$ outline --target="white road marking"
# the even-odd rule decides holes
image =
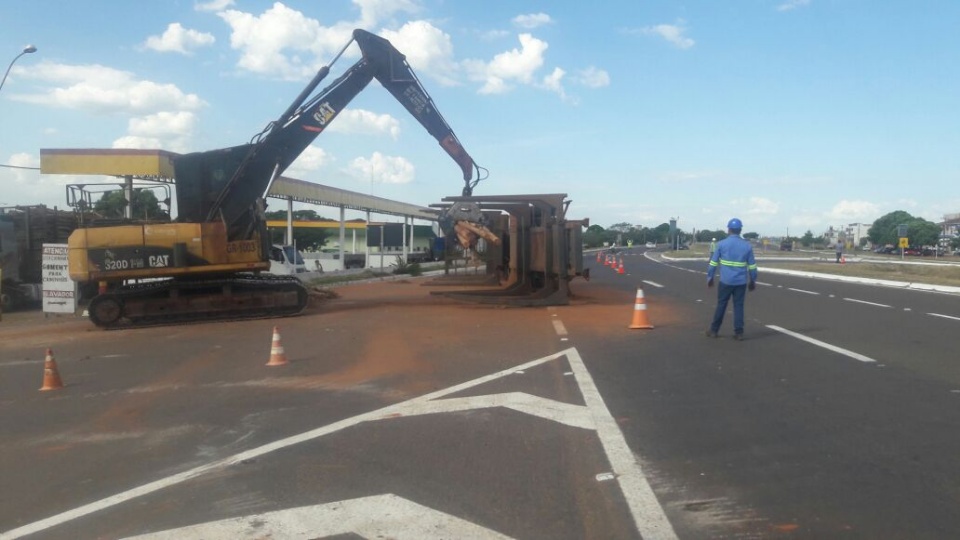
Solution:
[[[851,302],[863,304],[870,305],[878,307],[891,308],[892,306],[884,304],[877,303],[860,300],[849,298],[843,298],[843,300]]]
[[[593,413],[599,439],[611,464],[639,532],[645,540],[663,539],[672,540],[677,538],[676,534],[651,488],[636,458],[630,449],[614,418],[610,413],[576,349],[571,348],[565,351],[569,363],[578,383],[586,405]]]
[[[662,288],[665,287],[661,284],[651,281],[647,280],[643,280],[642,282],[657,288]]]
[[[792,291],[806,294],[811,295],[820,295],[820,293],[818,292],[810,291],[801,289],[793,288],[788,288],[788,290]]]
[[[937,317],[960,321],[960,317],[934,313],[926,313],[929,315]]]
[[[556,332],[558,336],[567,336],[568,334],[566,328],[561,320],[557,319],[551,321]]]
[[[318,505],[295,508],[223,520],[127,538],[126,540],[179,540],[185,538],[202,538],[206,540],[235,540],[273,538],[311,538],[353,535],[365,538],[395,538],[399,540],[419,540],[425,538],[477,538],[506,539],[510,538],[487,528],[391,494],[386,494]]]
[[[525,413],[586,429],[595,429],[620,486],[638,531],[645,540],[659,539],[674,540],[676,535],[623,435],[602,399],[577,350],[570,348],[557,353],[397,404],[366,413],[270,443],[163,478],[0,534],[0,540],[10,540],[45,530],[184,482],[207,473],[259,457],[290,446],[316,439],[365,422],[396,418],[419,410],[425,415],[435,406],[437,412],[448,412],[473,401],[474,408],[503,406]],[[584,398],[585,407],[535,397],[520,393],[434,401],[450,395],[563,357],[567,358]]]
[[[404,416],[414,416],[502,407],[574,427],[593,430],[597,429],[588,407],[551,400],[520,392],[510,393],[494,394],[461,398],[452,398],[422,402],[418,400],[405,403],[403,407],[394,408],[391,417]]]
[[[778,326],[771,325],[767,325],[767,327],[790,336],[812,344],[819,346],[862,362],[871,363],[876,363],[874,359],[849,350],[838,347],[783,328]]]

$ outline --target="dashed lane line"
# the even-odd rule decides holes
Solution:
[[[805,294],[812,295],[820,295],[821,293],[813,291],[806,290],[794,288],[787,288],[787,290],[788,290]]]
[[[947,319],[960,321],[960,317],[952,316],[943,314],[933,313],[927,313],[928,315]]]
[[[850,298],[843,298],[843,300],[850,302],[863,304],[886,308],[891,308],[892,306],[885,304],[877,303],[861,300]]]

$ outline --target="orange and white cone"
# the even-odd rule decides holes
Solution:
[[[620,258],[619,265],[617,272],[619,274],[625,274],[625,271],[622,258]]]
[[[644,293],[642,287],[637,289],[633,318],[631,324],[627,327],[630,329],[650,329],[655,328],[648,321],[646,306],[644,298]]]
[[[38,390],[44,391],[60,389],[64,387],[61,377],[60,377],[56,362],[53,355],[52,349],[47,348],[44,366],[43,386]]]
[[[265,366],[280,366],[288,364],[284,349],[281,343],[279,329],[275,326],[273,330],[273,335],[271,349],[271,354],[268,362]]]
[[[597,263],[601,262],[601,253],[599,250],[597,253],[596,261]]]

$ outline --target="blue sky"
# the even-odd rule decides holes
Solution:
[[[681,229],[721,229],[732,215],[743,219],[746,230],[770,235],[820,233],[829,227],[871,221],[895,209],[936,221],[960,209],[960,1],[734,0],[561,2],[416,0],[163,1],[159,2],[97,1],[50,3],[0,0],[0,61],[6,65],[29,43],[39,50],[18,59],[0,93],[0,164],[36,168],[41,148],[158,148],[178,152],[200,151],[243,144],[285,109],[319,67],[329,62],[357,27],[382,35],[403,52],[470,155],[491,174],[474,194],[568,193],[571,216],[605,226],[623,222],[652,227],[679,216]],[[459,168],[389,94],[373,82],[287,172],[288,176],[424,206],[461,192]],[[64,183],[111,179],[50,176],[28,169],[0,167],[0,205],[40,203],[64,207]],[[357,60],[355,45],[332,69],[331,80]]]

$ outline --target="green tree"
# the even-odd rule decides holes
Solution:
[[[725,231],[719,230],[712,231],[708,230],[701,230],[696,233],[696,240],[699,242],[710,242],[714,237],[719,241],[726,238],[727,234]]]
[[[743,234],[742,237],[749,240],[755,240],[759,238],[759,234],[755,232],[749,232]]]
[[[582,240],[585,246],[589,248],[598,247],[602,246],[604,230],[602,226],[594,224],[589,226],[583,234]]]
[[[937,224],[921,218],[916,218],[908,224],[908,236],[911,245],[918,246],[934,246],[938,245],[939,237],[941,233],[941,229]]]
[[[657,243],[671,243],[670,234],[670,227],[669,223],[662,223],[653,229],[653,234],[655,235]]]
[[[889,244],[894,245],[898,245],[898,226],[902,224],[910,224],[915,218],[905,211],[899,210],[887,214],[876,219],[868,231],[868,237],[873,244],[878,245],[884,245]]]
[[[133,190],[132,201],[132,219],[149,221],[170,220],[169,214],[160,207],[160,203],[152,190],[139,188]],[[124,218],[127,204],[123,190],[113,190],[105,193],[94,205],[94,211],[105,218]]]
[[[811,230],[807,230],[804,234],[800,239],[800,243],[803,247],[808,248],[814,244],[815,240],[814,236]]]

